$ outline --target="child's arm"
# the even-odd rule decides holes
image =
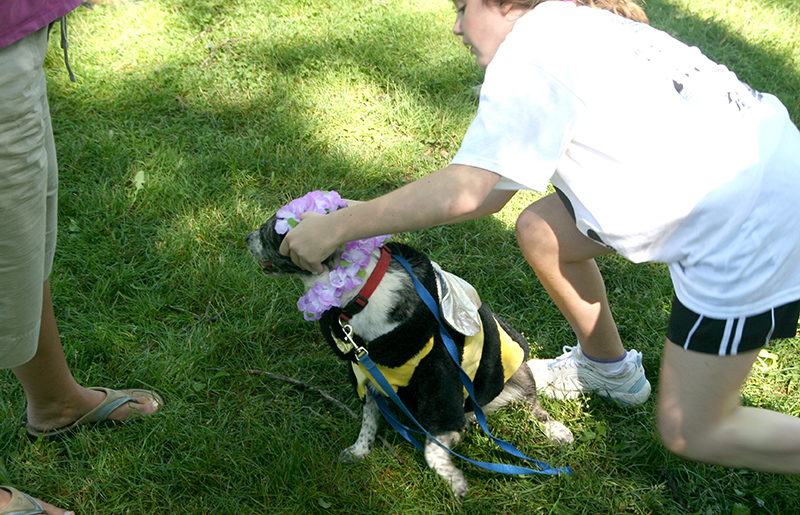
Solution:
[[[483,169],[460,165],[452,165],[419,179],[387,194],[367,202],[355,203],[350,207],[325,215],[306,213],[301,218],[302,222],[287,233],[281,247],[281,252],[290,256],[297,265],[308,270],[322,271],[321,262],[345,242],[386,234],[418,230],[482,216],[498,210],[512,197],[513,191],[495,191],[494,187],[499,180],[499,175]]]

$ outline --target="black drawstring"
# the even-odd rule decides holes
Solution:
[[[70,80],[73,82],[77,82],[74,74],[70,66],[68,53],[69,43],[67,37],[67,17],[66,15],[60,18],[61,36],[61,47],[64,52],[64,58],[65,64],[69,74]]]

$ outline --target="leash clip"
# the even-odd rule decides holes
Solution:
[[[349,323],[345,323],[340,317],[339,320],[339,324],[342,329],[344,336],[345,342],[350,344],[353,348],[356,358],[359,359],[363,356],[368,354],[367,349],[359,345],[354,341],[352,337],[353,333],[353,328]]]

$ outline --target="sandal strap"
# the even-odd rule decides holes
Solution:
[[[111,413],[119,407],[124,404],[131,401],[136,402],[135,398],[123,392],[110,390],[106,390],[107,398],[99,409],[94,413],[98,422],[102,422],[106,421]],[[116,395],[120,396],[116,398],[112,398]]]
[[[11,493],[11,498],[7,504],[0,509],[0,515],[35,515],[46,514],[46,512],[39,502],[32,497],[10,486],[0,486],[3,489]]]
[[[89,387],[89,389],[105,393],[106,397],[94,408],[82,416],[73,424],[75,426],[87,423],[97,422],[101,423],[106,421],[111,413],[117,408],[123,404],[130,401],[135,401],[135,398],[124,392],[103,387]]]

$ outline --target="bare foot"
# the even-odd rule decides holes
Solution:
[[[40,500],[36,499],[45,511],[39,513],[45,513],[48,515],[74,515],[74,512],[70,511],[66,511],[44,502]],[[12,494],[4,487],[0,487],[0,509],[4,508],[12,498]],[[23,513],[32,513],[32,515],[37,512],[26,512]]]

